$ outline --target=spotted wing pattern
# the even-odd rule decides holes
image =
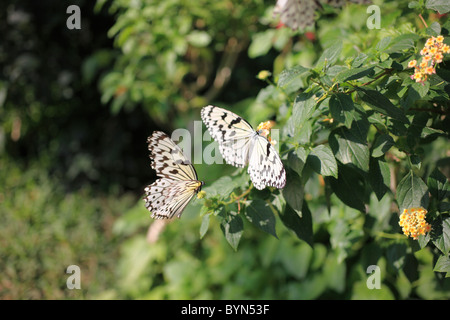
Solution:
[[[273,11],[273,17],[276,18],[279,14],[280,18],[280,22],[293,30],[304,29],[314,25],[315,17],[315,13],[317,9],[322,8],[322,3],[335,7],[341,7],[349,2],[359,4],[370,4],[372,0],[300,0],[277,0],[276,4]]]
[[[272,186],[280,189],[284,188],[286,181],[286,173],[280,158],[274,147],[264,136],[257,135],[253,138],[252,145],[253,149],[250,154],[248,172],[255,187],[260,190],[264,189],[267,186]]]
[[[203,182],[199,181],[195,170],[191,163],[187,160],[182,151],[166,134],[160,131],[155,131],[147,140],[150,153],[151,167],[156,170],[156,175],[161,178],[145,188],[145,194],[144,199],[146,208],[152,213],[152,218],[159,219],[169,219],[175,216],[180,217],[184,209],[195,194],[201,189]]]
[[[280,21],[286,26],[294,30],[303,29],[310,26],[314,25],[314,19],[315,11],[321,5],[315,0],[278,0],[273,11],[273,17],[280,15]]]
[[[223,157],[227,163],[237,167],[243,167],[247,165],[249,156],[248,154],[250,146],[251,139],[256,133],[255,131],[249,123],[239,116],[225,109],[213,106],[207,106],[202,109],[201,114],[202,119],[214,140],[219,143],[219,149]]]
[[[279,188],[284,188],[286,181],[286,173],[280,158],[272,144],[263,136],[259,135],[246,120],[232,112],[225,109],[210,105],[203,108],[201,112],[201,116],[212,137],[218,142],[220,152],[227,163],[237,167],[243,167],[248,165],[248,172],[255,187],[260,190],[268,186],[273,186]]]
[[[323,0],[322,2],[334,7],[341,7],[345,5],[347,1],[348,2],[358,4],[369,4],[373,2],[370,0],[346,0],[348,1],[342,0]]]

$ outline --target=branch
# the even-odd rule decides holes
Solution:
[[[247,46],[248,40],[243,38],[240,42],[237,38],[233,37],[228,40],[214,80],[211,88],[206,92],[204,96],[207,101],[212,101],[218,96],[230,79],[233,70],[240,52]]]
[[[423,108],[411,108],[408,110],[419,111],[435,113],[443,115],[446,115],[447,113],[447,112],[441,109],[437,109]]]
[[[427,29],[428,27],[428,26],[421,14],[419,14],[419,16],[422,22]]]

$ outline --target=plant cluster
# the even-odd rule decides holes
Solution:
[[[417,82],[425,82],[428,78],[428,76],[436,73],[436,66],[443,61],[444,55],[450,53],[450,47],[446,44],[443,43],[444,37],[440,35],[436,37],[432,37],[427,40],[424,47],[420,52],[421,57],[421,62],[418,64],[417,60],[412,60],[408,63],[408,67],[413,68],[414,66],[415,71],[411,78]]]
[[[240,114],[253,125],[272,119],[271,130],[278,129],[281,135],[275,142],[287,173],[287,184],[283,190],[268,188],[256,191],[244,169],[226,167],[218,171],[215,166],[195,165],[199,178],[206,182],[200,197],[187,207],[182,219],[168,225],[161,236],[165,240],[164,232],[186,232],[179,224],[201,217],[199,225],[200,248],[208,247],[219,228],[230,246],[242,257],[240,250],[251,256],[251,246],[265,238],[256,231],[262,231],[272,236],[273,240],[283,242],[291,235],[309,246],[315,254],[325,248],[323,255],[340,265],[344,262],[351,275],[346,288],[318,284],[324,279],[331,281],[324,268],[310,269],[319,297],[335,292],[349,296],[363,290],[361,270],[371,264],[385,264],[389,277],[384,280],[395,297],[420,296],[428,290],[416,285],[419,277],[438,284],[440,292],[447,292],[448,288],[442,278],[449,275],[450,229],[449,205],[450,185],[446,176],[448,154],[450,74],[445,54],[448,50],[450,27],[449,17],[435,15],[436,4],[384,1],[381,29],[368,29],[366,6],[349,5],[338,11],[326,5],[317,12],[315,28],[308,29],[314,37],[278,25],[269,9],[259,17],[257,27],[249,28],[250,38],[247,54],[252,59],[273,59],[272,69],[265,67],[254,72],[254,79],[266,83],[257,93],[233,104],[224,97],[213,104]],[[425,61],[433,70],[418,69],[422,76],[411,76],[411,68],[423,42],[428,51],[424,51],[418,67]],[[437,275],[417,274],[417,266],[425,261]],[[199,108],[207,104],[192,102],[189,114],[192,119],[199,119]],[[413,218],[404,214],[401,222],[410,237],[404,236],[398,219],[403,212],[420,215]],[[450,10],[448,4],[440,2],[440,13]],[[152,283],[152,288],[166,290],[165,284]],[[274,261],[262,263],[267,266],[280,261],[273,254]],[[422,24],[423,15],[429,20],[430,26]],[[304,273],[293,282],[306,280]],[[227,281],[239,281],[230,275]],[[142,207],[139,212],[148,216]],[[426,212],[426,223],[421,213]]]

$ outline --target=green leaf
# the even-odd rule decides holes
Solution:
[[[376,111],[388,116],[392,117],[394,119],[406,124],[409,124],[409,120],[406,117],[402,109],[396,107],[391,103],[389,99],[379,92],[374,90],[358,88],[358,95],[361,99],[363,101],[370,107]]]
[[[442,213],[446,212],[450,212],[450,202],[447,202],[443,201],[438,204],[438,211],[440,211]]]
[[[289,152],[288,155],[288,161],[289,167],[293,170],[301,177],[303,169],[307,159],[308,153],[308,152],[305,148],[301,147],[300,147],[295,150]]]
[[[228,176],[224,176],[218,179],[209,186],[202,189],[204,190],[208,198],[209,197],[218,197],[222,199],[224,198],[228,198],[231,193],[235,188],[240,186],[230,177]]]
[[[409,86],[408,85],[407,93],[401,98],[400,103],[403,108],[408,109],[414,106],[414,103],[421,98],[425,97],[429,90],[430,85],[428,81],[424,83],[415,83]]]
[[[441,201],[450,196],[450,185],[445,175],[441,173],[441,171],[437,168],[435,168],[428,178],[427,182],[431,195],[437,199],[439,201]]]
[[[299,65],[292,68],[285,70],[282,71],[279,77],[277,85],[283,88],[298,80],[307,73],[309,72],[309,69]]]
[[[372,156],[375,157],[380,157],[384,155],[395,143],[392,137],[388,134],[384,134],[377,136],[377,137],[374,142],[374,144],[372,150]]]
[[[295,233],[298,238],[305,241],[307,243],[312,247],[313,243],[313,237],[312,218],[311,213],[307,205],[306,201],[303,201],[302,209],[302,213],[301,217],[291,208],[289,204],[286,204],[284,211],[279,211],[279,215],[281,220],[286,227]]]
[[[374,66],[367,66],[363,67],[354,68],[346,70],[345,70],[339,73],[336,77],[336,81],[340,82],[344,82],[352,80],[354,80],[362,78],[366,76],[373,75],[374,73]]]
[[[375,48],[379,51],[384,51],[389,45],[392,39],[390,36],[389,36],[380,40],[377,44]]]
[[[339,122],[344,124],[344,125],[349,128],[353,120],[353,116],[352,112],[354,111],[354,104],[351,96],[341,93],[333,95],[330,99],[329,104],[330,112],[332,117]]]
[[[273,39],[275,35],[275,31],[276,30],[272,29],[265,30],[267,31],[256,33],[254,34],[253,38],[248,50],[248,54],[250,58],[255,58],[257,57],[266,55],[272,47],[273,42],[272,39]]]
[[[200,232],[200,239],[202,239],[206,233],[209,227],[210,218],[210,214],[205,214],[202,219],[202,223],[201,224],[199,234]]]
[[[298,245],[280,245],[278,249],[276,259],[281,262],[283,266],[290,275],[298,279],[302,279],[308,274],[308,270],[310,266],[311,260],[313,256],[313,249],[306,244],[302,243]]]
[[[319,59],[318,60],[314,69],[318,71],[319,71],[325,66],[329,66],[335,63],[339,57],[343,47],[343,45],[342,41],[335,41],[329,48],[325,49],[323,53]]]
[[[352,62],[351,66],[354,68],[358,68],[362,66],[364,63],[369,57],[367,54],[363,53],[359,53]]]
[[[243,231],[243,222],[241,217],[237,213],[233,212],[229,212],[221,221],[221,229],[224,234],[227,241],[234,250],[236,251],[242,235]]]
[[[386,193],[391,189],[389,188],[390,182],[390,171],[388,163],[381,159],[370,158],[369,169],[369,182],[372,188],[376,195],[378,200],[381,200]]]
[[[424,127],[422,130],[420,137],[423,138],[432,137],[430,136],[436,137],[440,136],[447,137],[447,134],[443,131],[439,129],[436,129],[428,127]]]
[[[397,271],[403,269],[405,262],[405,257],[407,252],[407,248],[406,244],[402,243],[391,243],[386,250],[386,256],[388,263],[390,263]]]
[[[450,11],[450,2],[447,0],[427,0],[425,4],[426,8],[429,9],[435,10],[442,14],[446,13]]]
[[[356,109],[354,113],[353,111],[352,117],[353,115],[353,121],[350,129],[353,134],[358,137],[360,141],[366,143],[370,124],[367,118],[367,116],[365,112],[358,109]]]
[[[418,8],[420,5],[418,1],[410,1],[408,4],[408,8],[415,9],[413,8]]]
[[[391,40],[389,44],[388,48],[385,49],[384,52],[389,53],[397,53],[401,51],[411,49],[415,47],[415,41],[416,41],[421,38],[420,37],[419,35],[412,33],[408,34],[403,34]]]
[[[450,277],[450,257],[442,255],[442,256],[439,257],[433,270],[433,271],[438,272],[446,272],[446,278]]]
[[[272,210],[266,202],[260,199],[256,199],[251,201],[249,206],[246,207],[245,214],[246,218],[254,225],[260,229],[272,235],[278,239],[275,228],[276,220]]]
[[[205,31],[193,30],[186,37],[186,41],[187,39],[188,43],[195,47],[205,47],[209,45],[211,41],[212,40],[210,35]]]
[[[439,217],[432,223],[431,240],[435,245],[442,253],[447,255],[450,251],[450,216],[443,219]]]
[[[344,165],[339,165],[339,170],[338,179],[330,177],[327,178],[330,184],[333,191],[336,195],[342,202],[350,207],[365,213],[364,193],[365,189],[364,178],[353,169]]]
[[[342,205],[333,207],[330,213],[330,224],[328,228],[330,235],[330,243],[338,261],[342,263],[349,255],[353,251],[352,247],[358,246],[358,243],[363,243],[364,232],[362,227],[363,219],[361,219],[362,215],[356,210]]]
[[[286,186],[283,188],[282,193],[286,201],[295,212],[302,218],[302,209],[304,193],[304,187],[299,176],[295,173],[289,170],[287,170]]]
[[[329,139],[329,144],[335,156],[341,163],[346,164],[352,164],[364,171],[368,172],[369,168],[369,149],[367,145],[360,139],[358,135],[354,134],[354,130],[349,129],[344,127],[339,127],[331,132]]]
[[[413,207],[422,207],[427,209],[429,202],[428,189],[426,185],[421,178],[417,176],[411,171],[398,183],[396,196],[398,205],[401,213],[405,209]]]
[[[313,255],[313,250],[307,244],[301,243],[300,245],[294,246],[280,246],[277,256],[278,260],[283,264],[283,266],[290,275],[298,279],[303,279],[308,273],[309,266]]]
[[[408,146],[412,149],[414,149],[417,144],[419,143],[422,130],[426,125],[429,118],[429,115],[426,113],[416,113],[413,119],[411,124],[407,130],[407,137],[406,141]]]
[[[426,29],[426,33],[430,36],[436,36],[434,37],[441,35],[441,27],[439,23],[438,22],[434,22]]]
[[[323,145],[318,145],[309,153],[308,158],[308,163],[312,168],[316,172],[324,176],[332,176],[336,178],[338,177],[338,166],[335,158],[329,146]]]
[[[347,270],[347,266],[345,263],[341,263],[338,258],[337,255],[332,252],[327,254],[325,263],[323,265],[323,275],[327,280],[327,287],[339,293],[343,293],[346,287],[347,277],[346,279]],[[314,248],[315,255],[318,246],[316,244]]]
[[[311,117],[315,109],[316,103],[314,99],[314,94],[310,93],[303,93],[298,95],[294,103],[292,113],[284,128],[284,134],[291,138],[300,143],[308,143],[312,132],[312,129],[310,121],[308,121]]]

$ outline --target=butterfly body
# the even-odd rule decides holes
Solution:
[[[286,182],[286,174],[280,158],[278,154],[268,139],[262,135],[262,130],[255,131],[251,125],[244,119],[231,111],[218,107],[209,105],[203,108],[201,112],[202,119],[209,131],[211,136],[219,143],[219,150],[227,163],[237,167],[244,167],[248,165],[248,172],[255,187],[260,190],[268,186],[283,188]]]
[[[198,180],[196,171],[190,162],[187,160],[182,151],[166,134],[160,131],[155,131],[148,139],[148,148],[150,152],[151,166],[160,178],[150,185],[145,188],[145,195],[144,199],[146,208],[152,213],[152,218],[159,219],[169,219],[175,216],[180,217],[184,209],[195,194],[199,192],[204,184],[204,182]]]

